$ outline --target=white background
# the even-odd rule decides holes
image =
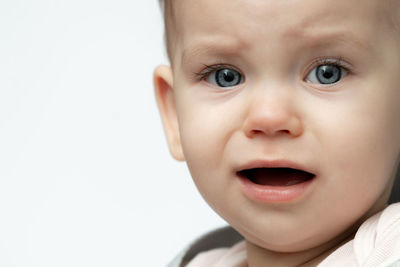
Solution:
[[[167,62],[164,50],[162,22],[157,0],[142,1],[132,0],[0,0],[0,266],[55,266],[165,266],[170,259],[191,240],[202,232],[225,224],[203,201],[193,185],[185,164],[173,161],[168,152],[153,94],[152,71],[157,64]]]

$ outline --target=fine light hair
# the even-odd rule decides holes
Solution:
[[[164,34],[165,44],[167,52],[168,57],[172,65],[172,47],[171,49],[172,43],[173,43],[171,39],[173,38],[172,30],[175,24],[173,19],[174,15],[174,13],[172,5],[171,0],[159,0],[159,2],[163,16],[164,24]]]

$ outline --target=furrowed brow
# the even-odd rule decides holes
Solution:
[[[319,47],[327,45],[342,45],[363,50],[364,51],[371,51],[373,48],[372,44],[368,42],[368,41],[358,37],[354,33],[345,31],[339,31],[337,32],[319,33],[311,35],[307,34],[302,34],[297,36],[299,41],[303,46],[312,47]]]

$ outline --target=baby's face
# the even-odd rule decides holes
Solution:
[[[366,217],[384,207],[390,192],[394,171],[398,163],[400,147],[400,80],[399,33],[392,24],[389,11],[385,9],[382,0],[351,0],[217,0],[175,0],[175,24],[173,43],[173,79],[168,80],[174,90],[160,97],[165,104],[164,117],[172,151],[175,156],[186,160],[196,185],[207,202],[223,217],[250,241],[266,248],[281,251],[294,251],[313,247],[334,239]],[[271,167],[281,168],[272,172]],[[291,172],[287,168],[298,169]]]

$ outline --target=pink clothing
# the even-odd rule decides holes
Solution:
[[[337,249],[322,262],[317,267],[335,267],[339,266],[344,267],[400,267],[400,202],[389,206],[381,212],[373,216],[363,223],[356,233],[355,238]],[[214,249],[198,254],[186,267],[247,267],[246,250],[245,242],[241,241],[230,248],[222,248]]]

